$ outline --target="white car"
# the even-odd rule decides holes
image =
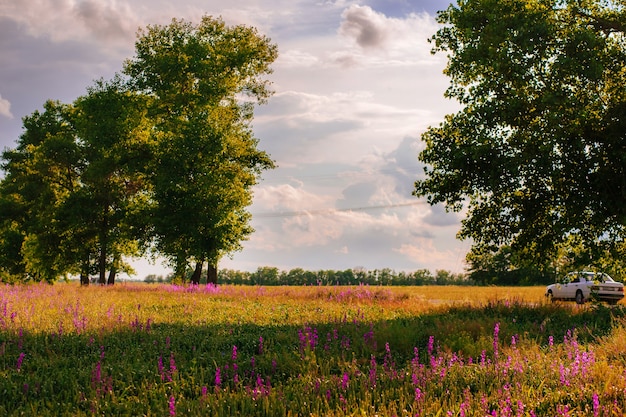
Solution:
[[[560,300],[575,300],[579,305],[588,300],[593,299],[600,301],[604,301],[610,304],[615,304],[624,297],[624,284],[614,281],[610,276],[604,273],[584,272],[571,272],[560,279],[554,284],[547,286],[546,292],[546,296],[553,301]]]

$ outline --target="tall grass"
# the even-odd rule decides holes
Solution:
[[[626,409],[626,350],[623,306],[548,304],[543,301],[543,288],[381,287],[288,287],[184,286],[135,284],[83,288],[73,284],[0,286],[0,415],[76,415],[347,416],[621,416]]]

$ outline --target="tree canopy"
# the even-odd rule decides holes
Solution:
[[[559,250],[573,240],[580,243],[577,253],[591,264],[608,251],[619,251],[626,234],[626,46],[624,37],[625,5],[623,1],[573,0],[461,0],[438,13],[438,20],[443,26],[432,38],[435,53],[447,53],[448,63],[444,73],[450,77],[450,85],[445,94],[463,105],[458,113],[447,115],[439,126],[429,128],[423,135],[426,146],[418,158],[426,164],[425,177],[416,181],[414,195],[427,197],[431,204],[443,203],[449,209],[466,213],[458,236],[473,240],[473,254],[498,251],[503,246],[521,260],[531,260],[537,265],[550,265],[558,255]]]
[[[136,56],[125,62],[122,74],[109,81],[99,80],[71,105],[48,100],[43,110],[24,118],[24,130],[15,149],[7,149],[2,154],[4,177],[0,183],[0,280],[32,279],[53,281],[66,274],[80,274],[82,282],[87,283],[90,274],[98,274],[100,283],[114,283],[117,271],[129,270],[123,259],[151,252],[170,260],[178,275],[184,274],[189,262],[208,263],[215,279],[215,269],[219,258],[241,248],[241,242],[253,232],[247,207],[252,203],[252,189],[263,170],[273,168],[273,160],[258,145],[251,128],[254,106],[264,102],[271,94],[266,76],[277,54],[276,46],[253,28],[242,26],[229,27],[220,19],[205,16],[198,25],[175,19],[167,26],[150,26],[140,31],[136,44]]]

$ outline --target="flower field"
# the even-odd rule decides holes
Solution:
[[[604,305],[548,304],[543,299],[544,287],[263,287],[124,284],[111,287],[81,287],[73,283],[0,286],[0,416],[124,415],[149,416],[614,416],[626,414],[626,310],[622,303],[610,308]]]

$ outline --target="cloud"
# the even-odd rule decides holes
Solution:
[[[0,6],[0,16],[8,17],[24,26],[32,36],[49,38],[56,42],[63,42],[73,40],[85,40],[91,38],[102,40],[127,42],[133,39],[140,21],[135,15],[129,5],[111,0],[86,0],[82,1],[62,0],[43,1],[33,0],[22,0],[18,2],[4,2]]]
[[[438,269],[444,269],[440,265],[446,265],[455,272],[461,272],[463,265],[463,261],[459,251],[454,251],[449,249],[441,250],[435,247],[432,239],[416,239],[411,243],[404,243],[393,250],[405,256],[417,265],[433,270]],[[450,266],[456,266],[453,268]]]
[[[13,119],[13,115],[11,112],[11,103],[0,95],[0,115],[6,117],[10,119]]]
[[[372,9],[368,6],[351,5],[342,14],[342,20],[338,32],[343,37],[349,40],[371,56],[381,55],[385,58],[379,64],[396,65],[402,65],[419,63],[423,64],[437,62],[430,53],[430,46],[426,41],[439,29],[438,25],[432,16],[426,13],[412,13],[401,18],[389,17]],[[353,54],[359,53],[356,51],[349,51]],[[344,54],[349,52],[344,50]]]
[[[77,17],[84,27],[93,32],[98,38],[107,39],[114,39],[119,38],[125,40],[134,35],[139,25],[137,20],[133,18],[131,10],[126,6],[120,6],[116,3],[111,3],[100,1],[84,1],[75,5],[73,9],[73,15]]]
[[[343,20],[339,30],[340,34],[354,39],[358,45],[364,48],[382,48],[391,34],[386,24],[386,20],[385,16],[374,11],[370,7],[364,6],[352,5],[343,12],[342,16]]]

